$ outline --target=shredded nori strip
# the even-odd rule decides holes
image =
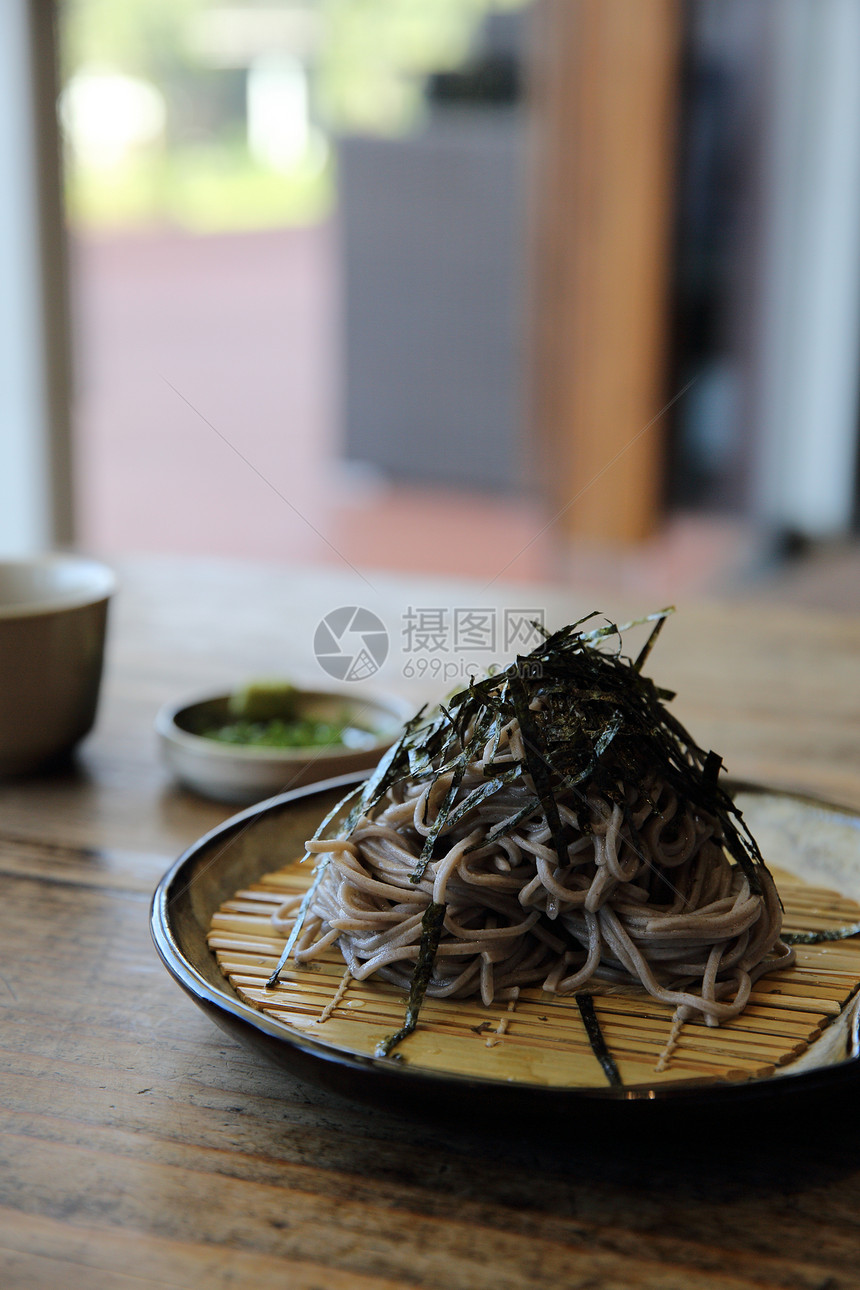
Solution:
[[[398,760],[414,730],[420,725],[425,710],[424,706],[405,724],[402,736],[381,759],[371,776],[362,784],[353,789],[330,810],[319,825],[314,835],[314,840],[320,839],[331,824],[349,802],[358,797],[339,833],[339,837],[346,838],[353,832],[359,820],[376,805],[387,790],[389,769]],[[274,988],[300,934],[309,906],[326,870],[329,857],[325,853],[317,864],[313,880],[303,898],[292,930],[276,966],[265,985],[266,990]],[[310,853],[306,851],[301,862],[308,859]]]
[[[842,940],[860,935],[860,921],[844,927],[814,931],[793,933],[783,931],[780,936],[783,942],[790,945],[811,945]]]
[[[265,984],[265,988],[270,989],[276,987],[280,975],[299,936],[310,903],[322,879],[329,858],[325,855],[318,864],[312,881],[302,900],[297,917],[284,949],[272,974]],[[320,837],[347,803],[366,789],[367,784],[355,787],[329,811],[316,831],[315,838]],[[309,857],[309,852],[304,852],[303,861]]]
[[[462,764],[455,766],[451,783],[444,800],[440,806],[435,819],[425,839],[418,862],[413,872],[410,876],[410,882],[417,885],[423,879],[426,869],[432,858],[433,848],[438,837],[449,816],[450,811],[458,792],[466,767],[465,759]]]
[[[529,801],[518,811],[507,817],[498,824],[479,842],[468,848],[465,854],[492,843],[511,832],[513,828],[526,819],[539,809],[540,803],[539,798],[534,798]]]
[[[480,785],[467,794],[448,815],[448,823],[451,828],[465,815],[514,779],[518,777],[521,769],[517,765],[507,767],[502,773]],[[482,847],[489,840],[489,836],[481,841]]]
[[[524,681],[517,675],[511,688],[513,697],[514,711],[517,718],[522,736],[527,767],[548,823],[561,867],[566,864],[566,851],[558,808],[553,791],[551,767],[541,746],[540,735],[535,717],[530,708],[530,698]]]
[[[634,663],[633,667],[636,672],[640,673],[659,635],[666,620],[667,613],[664,611],[656,615],[651,615],[647,621],[652,621],[656,618],[655,625]]]
[[[607,1045],[594,1007],[592,995],[588,993],[577,993],[575,997],[593,1053],[599,1062],[611,1086],[619,1087],[623,1085],[617,1066]]]
[[[413,974],[407,1004],[404,1024],[399,1030],[379,1043],[375,1051],[377,1057],[388,1057],[395,1047],[415,1029],[428,984],[431,979],[447,906],[442,903],[431,902],[427,907],[422,919],[422,932],[417,960]]]

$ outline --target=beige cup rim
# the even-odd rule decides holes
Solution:
[[[81,573],[81,585],[59,588],[38,599],[0,603],[0,621],[33,617],[95,605],[107,600],[116,590],[116,578],[112,570],[100,561],[87,556],[68,553],[51,553],[42,555],[13,557],[0,559],[0,575],[5,570],[12,569],[24,571],[62,567]]]

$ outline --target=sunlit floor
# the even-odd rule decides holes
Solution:
[[[75,239],[73,259],[73,291],[79,399],[76,411],[78,498],[82,544],[102,553],[157,552],[202,553],[309,563],[315,562],[492,577],[505,567],[510,578],[529,579],[550,576],[551,540],[535,503],[525,499],[396,486],[343,466],[338,454],[337,270],[332,232],[327,226],[248,235],[192,237],[172,232]]]
[[[511,497],[401,485],[343,465],[338,454],[338,270],[333,229],[318,227],[251,234],[193,237],[173,230],[73,239],[73,320],[77,370],[76,455],[80,544],[107,557],[148,552],[213,555],[406,572],[449,574],[508,581],[561,581],[613,595],[621,591],[661,603],[691,595],[751,590],[805,603],[860,609],[860,559],[853,553],[830,558],[827,578],[804,570],[764,568],[753,535],[731,519],[674,516],[652,540],[626,553],[567,547],[554,519],[526,494]],[[611,489],[611,471],[600,484]]]

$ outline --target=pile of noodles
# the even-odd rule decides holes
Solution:
[[[310,840],[307,852],[318,855],[316,879],[300,913],[289,901],[273,916],[277,929],[293,931],[291,950],[297,963],[307,963],[336,943],[354,980],[376,975],[409,991],[427,938],[427,910],[440,911],[425,993],[438,999],[478,996],[488,1005],[532,986],[558,995],[634,983],[676,1010],[678,1024],[695,1015],[714,1026],[742,1011],[759,974],[790,962],[794,953],[780,941],[782,910],[771,876],[717,778],[719,760],[700,751],[663,707],[663,695],[628,660],[601,652],[590,635],[568,629],[543,647],[544,667],[524,681],[522,668],[463,693],[435,721],[411,727],[373,791],[365,793],[342,836]],[[604,704],[602,732],[594,718],[591,701]]]

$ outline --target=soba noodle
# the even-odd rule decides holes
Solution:
[[[523,690],[529,709],[518,702],[492,709],[508,719],[486,720],[489,687],[478,704],[449,711],[458,733],[430,758],[412,755],[413,773],[394,777],[370,808],[358,814],[345,836],[311,839],[306,850],[321,857],[316,881],[297,926],[295,905],[288,902],[273,916],[276,929],[294,931],[293,956],[306,964],[336,943],[354,980],[377,976],[409,991],[426,938],[425,913],[438,907],[442,919],[425,993],[431,997],[459,999],[479,995],[485,1004],[515,997],[523,986],[561,995],[633,982],[676,1010],[676,1028],[693,1015],[715,1026],[743,1011],[757,976],[791,961],[794,953],[780,941],[782,911],[774,883],[750,838],[752,859],[738,850],[736,833],[727,838],[725,794],[715,792],[716,811],[702,805],[705,755],[682,739],[685,769],[698,787],[693,800],[682,792],[675,758],[647,769],[649,757],[610,756],[607,740],[587,776],[558,773],[558,757],[543,757],[553,773],[551,800],[530,744],[559,691],[538,682]],[[580,633],[579,648],[605,660]],[[502,678],[497,694],[509,694]]]

